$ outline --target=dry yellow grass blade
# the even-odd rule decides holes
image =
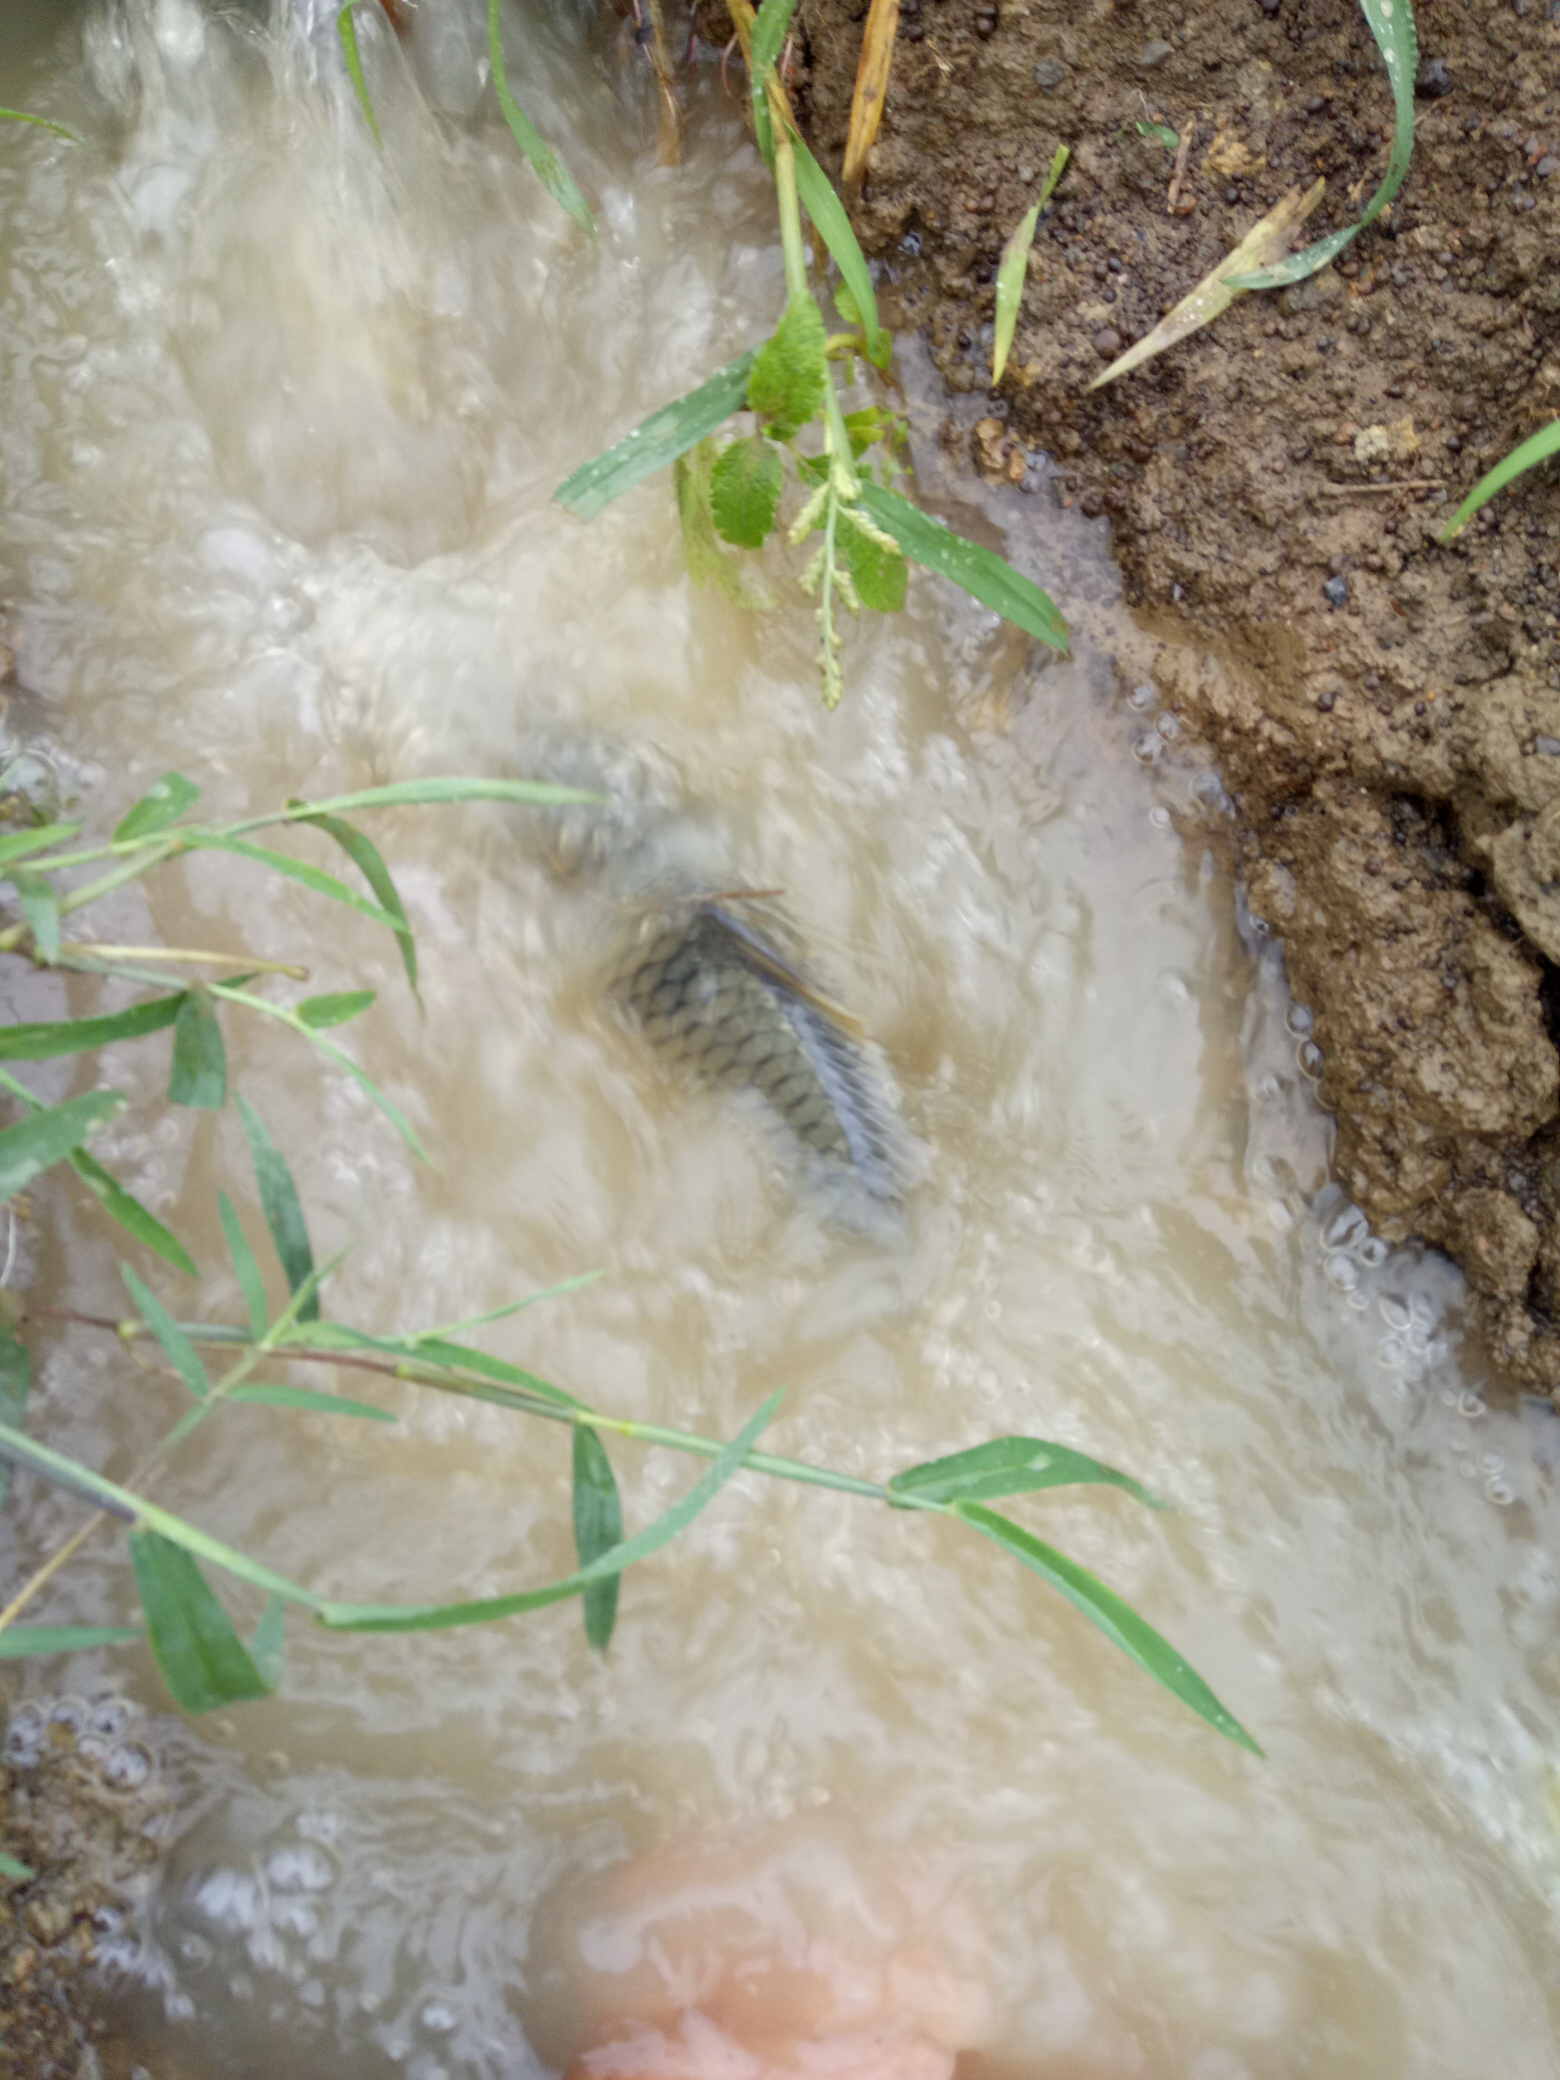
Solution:
[[[1280,256],[1289,236],[1318,205],[1326,185],[1320,177],[1309,190],[1291,189],[1224,260],[1144,338],[1131,347],[1087,387],[1096,389],[1133,369],[1217,318],[1243,291],[1231,287],[1228,278],[1268,266]]]
[[[844,184],[848,187],[859,185],[866,158],[876,138],[886,95],[899,18],[900,0],[871,0],[855,84],[843,173]]]

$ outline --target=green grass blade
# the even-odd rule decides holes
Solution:
[[[556,202],[593,238],[595,233],[594,218],[579,188],[561,161],[514,99],[507,82],[502,51],[500,0],[490,0],[488,19],[490,65],[495,91],[511,133]]]
[[[993,354],[993,384],[1000,382],[1011,348],[1027,276],[1027,261],[1040,214],[1065,170],[1070,155],[1067,146],[1060,146],[1056,151],[1038,197],[1004,247],[997,278]]]
[[[1085,1568],[1003,1516],[973,1501],[951,1503],[950,1511],[1021,1561],[1075,1606],[1110,1640],[1178,1699],[1233,1742],[1260,1756],[1263,1751],[1185,1660],[1147,1621]]]
[[[921,1504],[943,1504],[958,1500],[985,1501],[1067,1485],[1098,1484],[1119,1488],[1153,1509],[1167,1505],[1129,1476],[1089,1456],[1048,1441],[1022,1436],[1005,1436],[970,1449],[914,1466],[892,1477],[887,1484],[891,1499],[909,1498]]]
[[[309,1027],[292,1009],[245,991],[216,984],[210,986],[214,996],[240,1004],[283,1023],[305,1038],[356,1082],[396,1129],[414,1155],[427,1164],[429,1159],[420,1139],[408,1120],[360,1065],[322,1034]]]
[[[595,1270],[582,1274],[575,1275],[532,1293],[519,1300],[425,1333],[432,1338],[448,1339],[506,1318],[545,1300],[574,1292],[596,1282],[606,1275],[604,1271]],[[421,1338],[414,1337],[410,1340],[414,1346]]]
[[[735,1438],[723,1448],[708,1471],[682,1499],[644,1531],[614,1547],[573,1574],[536,1590],[459,1604],[387,1606],[327,1602],[318,1608],[321,1621],[334,1629],[361,1631],[416,1631],[491,1621],[542,1608],[582,1592],[589,1584],[615,1576],[668,1543],[703,1509],[742,1465],[748,1450],[774,1415],[782,1394],[771,1395]]]
[[[53,1107],[43,1108],[0,1132],[0,1204],[12,1197],[41,1172],[69,1155],[96,1129],[119,1112],[127,1101],[121,1092],[101,1091],[84,1094]]]
[[[959,536],[899,494],[868,481],[861,485],[861,505],[873,521],[896,540],[907,558],[941,574],[1037,640],[1065,653],[1068,647],[1067,625],[1048,594],[993,552]]]
[[[246,840],[218,833],[191,834],[189,843],[192,848],[213,849],[229,852],[262,865],[395,931],[399,929],[396,919],[378,905],[359,896],[337,877],[294,856],[250,844]]]
[[[239,1217],[227,1195],[219,1191],[218,1204],[220,1221],[248,1312],[252,1339],[258,1343],[267,1328],[268,1312],[263,1276]]]
[[[1469,494],[1436,538],[1443,544],[1451,540],[1479,510],[1515,479],[1560,451],[1560,420],[1555,420],[1515,448],[1483,477]]]
[[[606,1451],[594,1432],[581,1426],[574,1430],[572,1462],[572,1516],[577,1555],[583,1569],[623,1542],[622,1502]],[[582,1592],[584,1623],[588,1644],[599,1651],[606,1651],[615,1626],[621,1575],[614,1574],[606,1579],[589,1583]]]
[[[376,991],[364,990],[311,997],[300,1001],[295,1007],[299,1019],[312,1030],[318,1031],[349,1022],[371,1007],[376,1000]]]
[[[140,1627],[94,1626],[11,1626],[0,1632],[0,1660],[17,1659],[38,1655],[80,1651],[139,1640],[142,1635]]]
[[[28,857],[57,843],[62,843],[79,833],[84,826],[79,823],[51,823],[27,830],[0,836],[0,866]],[[53,864],[45,862],[45,871]]]
[[[58,960],[60,948],[60,908],[58,892],[44,874],[28,869],[14,868],[8,876],[15,891],[26,923],[32,935],[35,949],[47,964]]]
[[[283,1599],[273,1594],[269,1599],[255,1632],[249,1651],[253,1662],[268,1690],[273,1693],[280,1687],[283,1671],[286,1603]]]
[[[78,1149],[68,1159],[72,1168],[110,1216],[129,1233],[175,1268],[192,1278],[197,1275],[196,1266],[180,1241],[100,1164],[84,1151]]]
[[[346,0],[337,15],[337,27],[348,72],[365,119],[376,144],[382,146],[382,140],[363,71],[352,12],[359,0]]]
[[[19,1024],[0,1029],[0,1060],[41,1060],[101,1047],[117,1041],[143,1038],[174,1023],[186,993],[182,991],[132,1007],[116,1014],[43,1023]]]
[[[1228,287],[1238,290],[1281,288],[1318,272],[1379,216],[1396,195],[1409,169],[1414,139],[1414,85],[1418,62],[1417,36],[1410,0],[1360,0],[1361,10],[1385,62],[1393,91],[1395,110],[1394,140],[1386,174],[1360,218],[1352,225],[1321,240],[1282,261],[1254,273],[1228,277]]]
[[[367,837],[341,818],[314,812],[299,819],[322,829],[347,853],[364,877],[383,909],[392,920],[410,985],[415,997],[418,984],[415,942],[397,887],[381,854]]]
[[[168,1098],[173,1103],[199,1109],[220,1109],[226,1098],[226,1055],[221,1031],[209,989],[197,983],[186,994],[176,1016]]]
[[[297,1294],[314,1275],[315,1261],[301,1202],[288,1165],[255,1109],[240,1095],[236,1101],[250,1150],[263,1214],[291,1293]],[[319,1313],[317,1294],[301,1308],[299,1320],[314,1321]]]
[[[751,53],[751,69],[755,80],[761,84],[765,73],[778,62],[795,10],[797,0],[763,0],[758,7],[752,30]]]
[[[748,383],[758,350],[750,350],[723,367],[703,385],[649,416],[614,446],[573,472],[552,496],[580,519],[591,519],[616,498],[680,457],[746,405]]]
[[[338,1395],[293,1387],[260,1383],[246,1383],[231,1389],[225,1398],[231,1401],[292,1409],[333,1416],[345,1416],[392,1424],[399,1420],[394,1414],[375,1405]]]
[[[52,120],[33,113],[0,107],[0,118],[43,128],[73,143],[80,144],[80,138],[66,127]]]
[[[203,1401],[209,1393],[210,1383],[203,1364],[194,1345],[131,1267],[121,1264],[120,1269],[122,1279],[139,1314],[196,1400]]]
[[[37,1873],[29,1866],[5,1852],[0,1851],[0,1877],[19,1882],[31,1881]]]
[[[128,1542],[136,1583],[146,1617],[149,1643],[167,1686],[182,1710],[195,1714],[269,1695],[270,1688],[190,1554],[150,1530],[132,1531]]]
[[[31,1380],[30,1354],[26,1344],[19,1339],[8,1324],[0,1324],[0,1421],[18,1429],[24,1421]],[[0,1461],[0,1504],[4,1504],[9,1484],[9,1466]],[[0,1643],[8,1636],[0,1631]]]
[[[200,790],[184,776],[175,771],[169,771],[131,809],[112,833],[113,843],[120,844],[157,834],[176,821],[198,799]]]
[[[535,806],[552,807],[594,803],[604,799],[599,794],[549,783],[531,781],[437,776],[422,780],[392,783],[311,804],[303,803],[241,826],[248,829],[271,823],[309,821],[328,813],[383,807],[447,804],[479,800],[497,800]]]
[[[869,358],[880,367],[883,350],[875,293],[867,263],[843,205],[831,182],[805,144],[793,135],[798,195],[802,204],[825,243],[853,297],[865,333]],[[775,0],[766,0],[765,13]]]

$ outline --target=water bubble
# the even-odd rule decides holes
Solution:
[[[1287,1013],[1285,1023],[1290,1033],[1297,1038],[1304,1038],[1311,1033],[1313,1026],[1313,1015],[1307,1006],[1292,1003]]]
[[[48,1709],[47,1718],[50,1730],[58,1729],[76,1739],[85,1731],[89,1718],[88,1708],[84,1700],[76,1697],[66,1696],[55,1700]]]
[[[1379,1302],[1379,1310],[1383,1319],[1392,1330],[1403,1331],[1409,1327],[1410,1315],[1407,1306],[1399,1299],[1392,1296],[1383,1296]]]
[[[94,1704],[89,1715],[88,1728],[94,1736],[111,1741],[116,1739],[123,1733],[132,1715],[132,1708],[127,1700],[116,1696],[111,1696]]]
[[[291,1895],[282,1895],[271,1902],[270,1915],[271,1925],[281,1932],[306,1939],[318,1933],[320,1921],[317,1911],[307,1899]]]
[[[1515,1499],[1515,1491],[1509,1482],[1502,1477],[1494,1476],[1486,1483],[1485,1492],[1487,1499],[1496,1505],[1502,1507],[1509,1506]]]
[[[1378,1354],[1381,1362],[1392,1370],[1402,1370],[1406,1368],[1409,1356],[1407,1346],[1401,1338],[1396,1336],[1388,1336],[1381,1341]]]
[[[266,1875],[271,1885],[282,1890],[322,1891],[333,1885],[336,1875],[334,1865],[321,1849],[311,1843],[300,1847],[291,1845],[274,1849],[266,1861]]]
[[[208,1963],[214,1954],[212,1946],[206,1939],[195,1933],[189,1931],[180,1940],[178,1946],[179,1954],[183,1961],[191,1965],[198,1966]]]
[[[123,1743],[106,1754],[101,1766],[101,1775],[106,1784],[123,1791],[134,1791],[143,1788],[154,1772],[154,1760],[146,1748],[138,1743]]]
[[[1484,1416],[1488,1412],[1486,1405],[1478,1393],[1470,1388],[1464,1388],[1458,1398],[1456,1404],[1458,1413],[1466,1419],[1472,1421]]]
[[[1156,727],[1162,737],[1168,740],[1173,740],[1181,734],[1182,724],[1176,715],[1167,711],[1156,717]]]
[[[1378,1267],[1386,1261],[1390,1253],[1389,1246],[1383,1238],[1371,1234],[1360,1244],[1357,1254],[1361,1262],[1371,1267]]]
[[[1359,1271],[1353,1259],[1343,1251],[1338,1251],[1329,1257],[1326,1266],[1326,1277],[1340,1291],[1351,1292],[1358,1285]]]
[[[1150,684],[1139,684],[1127,697],[1128,705],[1139,712],[1145,712],[1155,706],[1157,699],[1156,689]]]
[[[1154,764],[1161,758],[1164,748],[1163,740],[1155,731],[1144,731],[1135,738],[1131,748],[1134,757],[1144,764]]]
[[[436,1999],[426,2003],[420,2013],[419,2019],[423,2028],[433,2034],[443,2035],[451,2033],[457,2028],[459,2019],[454,2009],[446,2002]]]
[[[1325,1243],[1331,1249],[1351,1249],[1365,1238],[1368,1232],[1368,1224],[1361,1209],[1349,1203],[1330,1222],[1325,1232]]]
[[[1162,804],[1156,806],[1150,811],[1149,820],[1156,828],[1165,829],[1171,827],[1171,814],[1169,809]]]

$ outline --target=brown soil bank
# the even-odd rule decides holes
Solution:
[[[1256,908],[1285,939],[1295,993],[1313,1009],[1342,1180],[1383,1234],[1440,1245],[1464,1266],[1499,1366],[1513,1379],[1552,1392],[1560,1380],[1560,477],[1530,476],[1449,550],[1432,537],[1463,493],[1504,450],[1560,411],[1560,0],[1419,0],[1418,133],[1413,168],[1392,212],[1321,276],[1279,296],[1247,296],[1208,330],[1101,393],[1085,385],[1214,266],[1280,195],[1325,173],[1328,191],[1305,236],[1350,222],[1385,168],[1393,105],[1383,65],[1352,0],[1000,0],[905,0],[884,122],[854,218],[869,250],[891,261],[890,318],[924,331],[953,391],[987,387],[996,261],[1060,142],[1074,158],[1036,239],[1012,359],[973,459],[993,471],[1019,446],[1046,448],[1084,512],[1107,514],[1163,695],[1211,744],[1236,803],[1240,862]],[[802,0],[801,100],[821,157],[839,168],[866,0]],[[1177,212],[1166,208],[1175,156],[1134,126],[1151,115],[1192,138]]]

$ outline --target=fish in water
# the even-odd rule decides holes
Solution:
[[[872,1201],[889,1208],[900,1204],[904,1181],[904,1138],[857,1021],[823,995],[804,968],[793,934],[778,910],[739,893],[688,897],[661,910],[643,924],[637,942],[619,959],[612,980],[613,993],[663,1057],[717,1087],[756,1089],[804,1151],[852,1173]]]

